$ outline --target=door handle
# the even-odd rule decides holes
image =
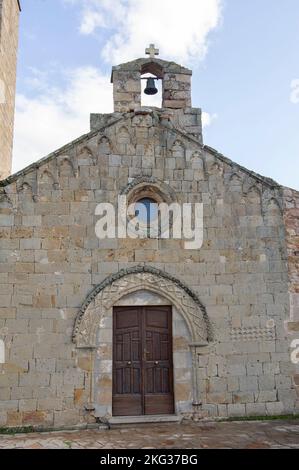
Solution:
[[[154,362],[155,365],[159,365],[159,362],[157,361]]]
[[[130,361],[128,361],[127,364],[127,365],[131,366],[129,365],[132,365],[132,362]]]

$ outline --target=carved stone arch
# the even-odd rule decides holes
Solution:
[[[279,202],[275,197],[271,197],[271,198],[264,201],[264,211],[266,217],[268,215],[273,216],[282,215],[283,211]]]
[[[105,280],[91,293],[82,307],[76,320],[73,333],[73,340],[78,348],[89,348],[94,349],[97,345],[97,334],[100,327],[102,318],[122,297],[140,290],[146,290],[159,295],[170,301],[178,310],[184,319],[189,330],[192,340],[192,344],[206,344],[213,339],[211,324],[208,317],[206,309],[199,299],[196,294],[192,291],[180,281],[167,273],[151,267],[139,266],[120,271],[116,274],[109,277]]]
[[[1,189],[0,192],[0,210],[12,210],[13,206],[13,204],[10,198],[4,189]]]
[[[245,195],[248,199],[257,199],[261,200],[261,192],[259,188],[254,184],[255,185],[252,185],[246,190]]]
[[[36,200],[36,195],[34,195],[32,186],[27,182],[25,181],[22,182],[17,185],[17,190],[19,201],[26,201],[28,202]]]
[[[249,216],[261,216],[262,214],[262,195],[260,190],[257,185],[253,184],[243,193],[243,197],[246,209],[246,214]]]
[[[193,152],[190,158],[190,161],[193,162],[198,162],[203,163],[203,155],[201,150],[197,150]]]
[[[97,164],[97,158],[92,151],[87,145],[84,145],[79,151],[79,158],[82,159],[86,158],[90,160],[93,166]]]
[[[229,185],[231,186],[235,185],[239,186],[242,185],[242,179],[238,173],[237,172],[233,172],[230,177],[228,181]]]
[[[149,62],[142,64],[140,72],[142,76],[143,75],[149,73],[150,73],[161,79],[165,78],[164,77],[164,70],[162,66],[156,62],[152,61],[154,62]]]
[[[257,203],[261,205],[262,199],[262,194],[259,188],[254,184],[253,184],[245,191],[244,192],[244,197],[246,198],[246,202],[250,204],[254,204]]]
[[[154,177],[147,177],[145,176],[136,178],[132,181],[121,191],[121,195],[126,196],[129,204],[133,203],[144,197],[152,197],[157,203],[164,202],[170,204],[177,201],[177,197],[175,192],[169,185],[162,181]]]
[[[106,135],[102,135],[99,137],[98,144],[98,149],[100,154],[105,155],[109,155],[111,152],[112,154],[112,145],[110,140]]]
[[[44,186],[42,185],[51,186],[54,188],[58,186],[58,183],[55,178],[52,172],[48,169],[48,168],[40,172],[39,179],[39,185]]]
[[[185,158],[186,151],[185,146],[182,140],[178,138],[174,143],[172,149],[172,156],[175,158]]]
[[[223,167],[218,160],[215,159],[215,160],[207,162],[206,167],[207,173],[210,175],[218,175],[218,174],[222,175],[224,171]]]
[[[29,173],[17,180],[16,189],[19,196],[23,199],[31,200],[36,201],[37,199],[37,172],[36,170]]]
[[[65,156],[60,156],[58,160],[58,167],[59,177],[67,176],[71,176],[75,177],[76,175],[76,171],[74,165],[72,161],[69,156],[63,155]]]
[[[131,137],[130,133],[128,129],[125,125],[123,125],[118,129],[117,134],[117,142],[120,144],[129,144],[131,141]]]

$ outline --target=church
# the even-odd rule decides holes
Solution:
[[[110,114],[91,114],[89,132],[11,176],[12,133],[14,90],[10,89],[8,100],[0,106],[0,330],[0,427],[70,428],[148,422],[179,422],[183,419],[208,419],[296,414],[299,410],[299,193],[240,166],[204,144],[201,109],[191,104],[191,70],[174,62],[163,60],[154,45],[149,46],[144,57],[112,67],[114,112]],[[154,233],[148,231],[148,222],[159,218],[157,206],[202,208],[200,224],[192,232],[200,231],[202,239],[198,246],[188,247],[187,236],[164,236],[163,227]],[[3,82],[15,72],[19,2],[0,0],[0,78]],[[120,200],[124,207],[116,222],[120,225],[122,213],[126,222],[143,227],[142,236],[109,230],[109,206],[119,210]],[[162,84],[162,107],[141,106],[142,80],[147,74],[146,93],[157,93],[157,80]],[[177,221],[174,212],[169,216],[172,235]],[[133,224],[126,209],[134,207],[137,215]],[[11,40],[16,54],[10,54],[5,46]],[[11,21],[8,40],[7,17]],[[106,223],[102,224],[104,213],[106,207]]]

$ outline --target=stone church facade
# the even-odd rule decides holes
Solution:
[[[299,325],[298,240],[299,193],[244,168],[203,144],[201,110],[191,106],[191,71],[172,62],[150,57],[113,67],[114,114],[91,114],[91,131],[22,171],[0,182],[0,338],[6,351],[0,369],[0,426],[16,427],[29,425],[44,428],[76,427],[132,419],[190,419],[287,414],[298,413],[299,370],[295,359]],[[183,240],[157,237],[99,239],[95,232],[98,203],[112,203],[116,208],[120,195],[125,195],[129,205],[148,197],[158,203],[203,203],[203,246],[195,250],[186,249]],[[163,79],[163,103],[161,109],[141,107],[141,74],[150,73]]]

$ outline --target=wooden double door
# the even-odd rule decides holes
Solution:
[[[172,307],[156,306],[154,307],[119,307],[114,309],[113,318],[113,416],[128,416],[174,414],[173,375],[172,342]]]

